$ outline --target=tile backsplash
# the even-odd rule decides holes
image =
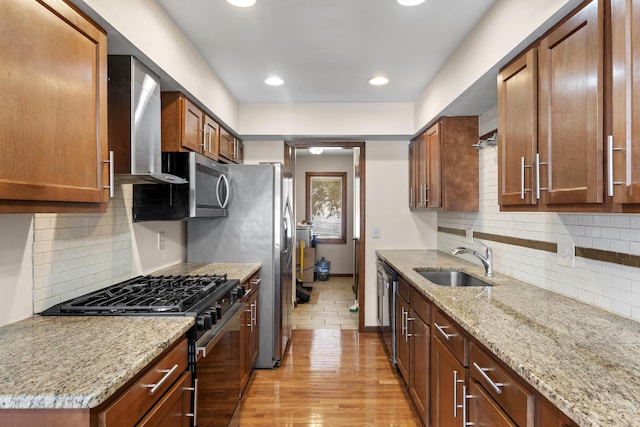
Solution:
[[[106,214],[36,214],[34,225],[33,266],[34,292],[34,312],[39,312],[55,304],[68,299],[112,284],[130,278],[132,273],[132,250],[130,204],[132,187],[128,185],[118,186],[114,199],[110,201]]]
[[[480,213],[438,213],[438,228],[464,230],[471,229],[476,233],[484,233],[543,242],[560,243],[569,239],[578,247],[623,254],[640,255],[640,215],[608,214],[507,213],[499,211],[498,200],[497,148],[486,148],[479,151],[480,161]],[[493,248],[495,270],[526,282],[564,294],[633,319],[640,320],[640,268],[575,256],[575,268],[558,264],[558,254],[546,250],[534,249],[518,245],[487,241],[482,241]],[[474,246],[465,237],[446,232],[438,232],[438,250],[447,251],[456,246]],[[473,257],[464,255],[465,259],[474,262]]]

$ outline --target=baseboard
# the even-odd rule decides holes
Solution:
[[[365,326],[362,332],[363,333],[377,333],[378,331],[378,327],[376,326]]]

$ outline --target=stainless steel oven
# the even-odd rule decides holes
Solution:
[[[377,318],[378,330],[384,345],[390,361],[394,364],[396,363],[395,340],[395,310],[397,283],[397,273],[387,264],[384,261],[378,260],[377,265]]]
[[[201,427],[220,427],[227,426],[237,406],[241,392],[241,378],[242,374],[241,357],[241,334],[240,329],[244,306],[244,302],[236,302],[227,312],[219,328],[214,328],[203,335],[196,341],[196,356],[195,373],[197,380],[195,387],[196,393],[194,398],[196,426]]]

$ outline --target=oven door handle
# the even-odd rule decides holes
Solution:
[[[196,343],[196,354],[202,353],[202,358],[207,357],[207,355],[218,342],[218,338],[222,336],[225,331],[233,325],[234,318],[237,314],[244,306],[244,302],[237,302],[225,313],[224,320],[224,326],[219,329],[212,329],[209,334],[203,335]]]

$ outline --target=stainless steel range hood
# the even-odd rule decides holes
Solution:
[[[160,80],[155,74],[134,57],[128,56],[113,55],[108,57],[108,85],[109,149],[114,152],[114,167],[115,177],[119,182],[137,184],[141,183],[176,184],[188,183],[185,179],[161,171],[161,119]]]

